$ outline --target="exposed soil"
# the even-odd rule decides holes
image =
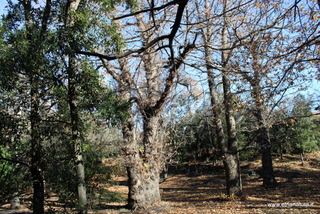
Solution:
[[[239,197],[227,197],[225,194],[224,177],[223,168],[219,164],[215,166],[203,163],[198,165],[192,164],[188,165],[172,166],[169,170],[169,175],[166,181],[160,185],[162,193],[162,201],[149,207],[142,211],[134,211],[141,214],[154,213],[182,214],[191,213],[217,213],[221,214],[232,213],[236,214],[241,213],[268,213],[272,214],[289,213],[306,213],[311,214],[320,213],[320,152],[314,152],[306,155],[304,165],[302,165],[299,156],[284,155],[284,160],[274,159],[274,167],[279,187],[272,189],[261,187],[262,179],[259,174],[259,169],[261,165],[260,160],[242,164],[243,196]],[[131,213],[125,207],[125,203],[101,203],[98,209],[90,210],[90,213],[108,213],[112,214],[121,213]],[[127,196],[126,177],[114,177],[115,185],[106,187],[108,190],[120,193],[125,197]],[[0,213],[14,213],[8,209],[8,204],[0,207]],[[17,213],[27,213],[27,210],[17,210]]]

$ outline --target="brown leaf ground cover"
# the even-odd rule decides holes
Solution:
[[[303,167],[299,156],[294,156],[286,155],[283,160],[276,158],[274,164],[276,178],[279,183],[279,187],[274,189],[268,189],[261,186],[262,180],[259,174],[261,163],[259,160],[249,163],[247,162],[242,164],[242,173],[243,189],[244,195],[240,197],[227,197],[225,194],[225,181],[223,169],[221,165],[214,166],[209,164],[185,165],[170,168],[168,179],[160,185],[162,193],[162,201],[155,205],[135,213],[166,213],[170,214],[199,213],[214,213],[223,214],[232,213],[236,214],[241,213],[266,213],[270,214],[291,213],[320,213],[320,152],[315,152],[306,155],[306,160]],[[124,213],[129,212],[117,204],[109,204],[109,209],[98,213]],[[120,192],[126,195],[128,189],[124,186],[120,185],[111,187],[108,190]],[[120,184],[124,184],[124,178],[117,178]]]
[[[214,213],[223,214],[232,213],[236,214],[241,213],[265,213],[269,214],[292,213],[296,214],[305,213],[311,214],[320,213],[320,152],[314,152],[306,155],[304,165],[302,165],[299,156],[294,156],[286,155],[283,160],[276,158],[274,164],[276,178],[279,183],[279,187],[274,189],[268,189],[261,186],[262,180],[259,174],[260,165],[260,161],[246,162],[241,165],[242,173],[243,189],[244,195],[240,197],[228,197],[225,195],[224,174],[222,166],[218,164],[214,166],[209,164],[188,164],[170,167],[168,179],[160,185],[162,194],[162,201],[141,211],[135,211],[135,213],[147,214],[158,213],[176,214],[197,213]],[[105,203],[101,202],[98,208],[90,210],[90,213],[108,213],[112,214],[123,213],[131,213],[125,207],[125,203]],[[109,185],[105,187],[110,191],[121,193],[125,198],[128,190],[125,180],[127,178],[123,177],[114,177],[114,186]],[[10,213],[4,208],[9,205],[3,205],[0,213]]]

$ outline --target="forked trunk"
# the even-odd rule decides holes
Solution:
[[[143,128],[141,140],[134,136],[134,122],[132,116],[123,128],[124,145],[123,150],[125,154],[129,185],[128,202],[128,206],[133,210],[147,206],[161,200],[160,196],[159,183],[160,173],[164,166],[163,143],[163,135],[159,134],[162,129],[159,115],[166,103],[172,90],[172,86],[176,83],[175,79],[178,75],[178,70],[186,56],[195,46],[188,44],[181,53],[178,60],[173,62],[169,69],[163,85],[164,76],[163,67],[164,69],[162,56],[158,54],[156,46],[152,46],[141,55],[141,64],[135,69],[140,71],[131,76],[132,69],[131,65],[123,59],[119,60],[122,74],[118,75],[111,69],[107,69],[110,73],[118,82],[122,100],[135,101],[138,110],[143,119]],[[154,37],[149,30],[155,23],[145,18],[142,14],[137,14],[136,18],[142,41],[145,45],[153,41]],[[143,78],[137,76],[144,74]],[[141,88],[140,83],[145,83]],[[138,79],[134,80],[135,75]]]
[[[214,117],[213,121],[215,126],[215,130],[219,147],[221,148],[222,154],[224,157],[223,161],[225,170],[226,180],[226,187],[227,195],[237,195],[241,194],[242,189],[240,169],[239,156],[237,150],[237,142],[236,138],[229,139],[230,143],[228,145],[225,137],[221,115],[221,108],[218,99],[218,94],[215,88],[214,81],[213,69],[207,66],[208,78],[208,83],[210,92],[212,109]],[[209,64],[212,59],[211,55],[206,54],[207,63]],[[232,130],[230,124],[229,126],[229,134]],[[235,130],[233,130],[232,135],[236,136]],[[228,124],[231,123],[228,115]]]

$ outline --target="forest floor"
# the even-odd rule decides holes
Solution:
[[[160,185],[161,191],[162,201],[141,211],[133,212],[141,214],[157,213],[170,214],[216,213],[220,214],[235,213],[233,214],[246,213],[254,214],[263,213],[273,214],[292,213],[296,214],[304,213],[313,214],[320,213],[320,152],[315,152],[305,155],[304,165],[303,166],[299,156],[284,155],[284,159],[274,158],[274,167],[276,178],[279,184],[278,188],[265,188],[261,186],[263,180],[259,175],[259,170],[261,166],[261,161],[243,162],[241,166],[243,187],[243,196],[239,197],[227,197],[225,194],[225,184],[224,174],[222,166],[202,163],[203,164],[186,164],[170,168],[167,180]],[[132,213],[125,208],[125,202],[121,203],[102,203],[95,209],[89,211],[89,213],[105,214]],[[114,185],[105,187],[110,191],[120,193],[125,199],[128,191],[126,184],[126,177],[122,176],[114,177]],[[9,205],[3,205],[0,209],[0,213],[15,213],[5,208]],[[17,213],[28,213],[20,209]]]

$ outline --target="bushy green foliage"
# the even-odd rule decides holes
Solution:
[[[177,152],[175,159],[179,161],[211,161],[217,158],[218,154],[217,153],[218,147],[215,141],[215,135],[212,123],[212,120],[208,114],[211,112],[207,110],[199,111],[194,114],[189,115],[183,118],[169,130],[170,133],[167,140],[170,142],[171,146],[176,148]]]
[[[98,43],[104,43],[105,52],[116,52],[123,43],[117,32],[117,27],[107,17],[102,15],[94,2],[81,2],[78,11],[71,14],[75,19],[75,24],[71,27],[66,27],[66,1],[50,1],[51,11],[45,24],[45,4],[31,5],[29,11],[19,2],[9,1],[8,14],[1,20],[0,37],[0,105],[1,133],[0,137],[1,157],[13,160],[12,161],[0,160],[0,184],[4,195],[13,189],[23,190],[25,182],[32,186],[32,179],[29,173],[28,166],[32,160],[33,151],[30,120],[30,94],[31,88],[38,92],[36,98],[39,103],[39,128],[35,131],[39,134],[37,139],[39,151],[37,166],[44,175],[47,193],[53,192],[58,194],[61,201],[74,203],[77,196],[77,179],[74,163],[74,149],[71,143],[71,134],[68,86],[68,63],[70,50],[94,50]],[[97,149],[97,143],[88,139],[88,123],[100,122],[104,127],[118,125],[127,118],[127,109],[131,107],[130,103],[116,99],[116,94],[104,84],[95,63],[87,57],[77,56],[75,76],[76,82],[76,100],[79,117],[78,126],[80,139],[83,143],[83,152],[88,193],[91,197],[95,191],[100,191],[97,182],[107,182],[112,172],[112,168],[104,166],[101,161],[106,155],[107,148]],[[18,166],[16,160],[25,162],[25,166]],[[104,4],[112,5],[113,1],[103,1]],[[105,11],[112,9],[111,7],[104,7]],[[112,199],[112,194],[108,193],[108,197]],[[71,34],[74,41],[69,41]]]
[[[274,123],[270,131],[272,140],[274,145],[274,150],[277,152],[294,154],[315,151],[319,151],[320,147],[320,134],[317,129],[318,126],[316,118],[313,114],[311,109],[312,101],[307,99],[301,95],[295,97],[291,112],[278,113]]]
[[[15,175],[16,174],[15,172],[16,170],[14,166],[9,162],[5,160],[1,160],[0,163],[0,184],[2,188],[1,189],[0,193],[1,197],[0,198],[6,198],[12,190],[13,189],[18,189],[19,187],[18,182]],[[10,154],[8,154],[3,146],[0,146],[0,157],[3,158],[10,158]]]
[[[239,137],[239,156],[241,161],[250,161],[254,159],[258,156],[258,149],[251,146],[247,147],[246,143],[245,138]]]
[[[69,154],[68,142],[56,142],[53,145],[57,148],[46,158],[49,162],[45,171],[46,187],[48,193],[56,193],[59,197],[60,202],[74,207],[77,202],[77,181],[75,178],[77,177],[73,158]],[[98,142],[94,142],[86,139],[83,144],[83,151],[85,170],[87,195],[91,206],[99,200],[103,198],[110,201],[115,200],[124,200],[114,192],[114,194],[107,191],[102,186],[110,182],[111,176],[115,171],[115,167],[104,165],[102,160],[109,156],[108,147]],[[49,153],[50,148],[46,151]]]
[[[277,116],[274,120],[274,122],[270,129],[270,135],[271,141],[273,145],[273,151],[279,154],[287,153],[291,153],[293,152],[293,148],[290,142],[290,140],[293,136],[295,131],[293,127],[293,126],[296,121],[292,118],[285,118],[285,115],[277,115]]]
[[[15,160],[15,159],[11,153],[7,151],[7,150],[5,146],[0,146],[0,187],[1,185],[0,192],[0,203],[2,199],[3,200],[8,200],[13,193],[16,192],[21,192],[26,189],[30,187],[30,183],[26,182],[26,178],[30,177],[30,175],[26,167],[27,166],[22,165],[17,162],[13,162],[9,160]]]
[[[295,99],[294,105],[291,114],[294,119],[294,123],[292,124],[291,129],[293,132],[289,141],[291,147],[294,153],[301,153],[305,152],[318,151],[320,147],[320,143],[319,142],[320,138],[320,134],[316,129],[317,126],[314,119],[313,114],[310,107],[312,103],[311,101],[300,95],[298,95]]]

